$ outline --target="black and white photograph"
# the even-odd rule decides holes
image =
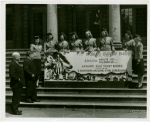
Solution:
[[[55,4],[52,2],[19,2],[11,2],[7,1],[4,5],[5,12],[1,18],[5,18],[4,30],[5,35],[2,35],[5,40],[1,40],[5,45],[5,65],[2,66],[5,72],[5,81],[0,81],[4,83],[2,87],[5,89],[4,98],[5,104],[4,112],[5,118],[62,118],[100,118],[119,118],[144,119],[148,119],[148,76],[147,72],[148,66],[148,18],[149,10],[148,5],[149,1],[139,3],[127,1],[126,4],[111,3],[104,4],[99,2],[89,3],[84,1],[80,3],[68,2]]]

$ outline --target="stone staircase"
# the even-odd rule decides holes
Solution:
[[[42,72],[40,82],[40,87],[37,88],[37,95],[41,102],[29,103],[24,102],[25,98],[25,86],[23,89],[22,99],[20,105],[20,106],[27,107],[31,107],[57,106],[69,106],[73,107],[77,106],[84,107],[94,107],[115,108],[139,108],[146,109],[147,105],[147,48],[145,45],[143,54],[144,56],[145,75],[144,76],[143,89],[129,88],[125,86],[125,82],[118,81],[114,82],[103,82],[88,82],[66,81],[44,81],[43,79],[44,71],[44,67],[42,63]],[[9,64],[12,58],[12,56],[11,58],[12,52],[16,51],[20,52],[21,56],[21,61],[20,63],[22,64],[25,57],[25,52],[28,50],[24,49],[8,49],[10,50],[6,50],[6,104],[9,105],[11,104],[12,92],[10,87],[9,86],[10,79],[9,76]],[[133,82],[137,83],[137,75],[133,74]],[[43,63],[43,58],[42,61]]]

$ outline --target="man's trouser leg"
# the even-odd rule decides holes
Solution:
[[[12,88],[13,93],[12,100],[12,107],[11,108],[13,112],[16,112],[18,109],[19,104],[21,99],[22,89],[22,87],[18,87],[16,88]]]

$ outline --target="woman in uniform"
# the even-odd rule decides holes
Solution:
[[[35,36],[34,39],[34,44],[31,44],[30,46],[30,50],[36,52],[33,54],[35,54],[33,58],[34,64],[35,62],[38,77],[37,84],[38,87],[39,85],[39,80],[41,72],[41,57],[42,47],[39,36]]]
[[[94,38],[93,37],[90,31],[91,30],[86,30],[85,34],[86,38],[83,43],[84,49],[86,51],[93,52],[91,51],[96,51],[97,50],[96,39]]]
[[[83,51],[83,49],[82,40],[77,38],[79,37],[78,36],[76,32],[73,32],[71,33],[72,39],[69,44],[69,47],[71,51],[75,51],[78,52]]]
[[[106,29],[104,28],[103,27],[101,34],[102,32],[102,37],[99,41],[98,44],[99,42],[98,47],[98,49],[102,51],[113,51],[114,53],[115,49],[115,48],[113,44],[113,38],[108,36],[108,33]]]
[[[134,42],[135,47],[134,45],[135,56],[134,59],[135,59],[135,63],[131,65],[135,65],[133,70],[134,70],[135,73],[138,74],[138,84],[137,88],[142,88],[143,87],[142,82],[143,82],[144,70],[143,55],[143,44],[142,44],[140,35],[136,34],[133,36],[135,44]]]

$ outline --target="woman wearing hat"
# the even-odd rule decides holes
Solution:
[[[101,34],[102,32],[102,38],[100,40],[98,47],[101,51],[113,51],[114,53],[115,49],[115,48],[113,44],[113,38],[112,37],[108,37],[108,33],[106,29],[104,28],[103,27]]]
[[[90,31],[91,30],[86,30],[85,32],[86,38],[86,39],[83,43],[85,52],[86,51],[90,51],[91,52],[97,50],[96,39],[94,38],[93,37]]]
[[[78,36],[76,32],[72,32],[71,34],[72,38],[71,42],[69,43],[69,47],[71,51],[75,51],[79,52],[79,51],[83,50],[82,40],[77,38],[79,37]]]
[[[69,52],[69,45],[67,41],[66,40],[67,38],[65,34],[61,32],[59,36],[59,41],[57,47],[58,45],[58,51],[61,52]]]
[[[31,44],[30,46],[30,50],[36,53],[33,54],[35,54],[33,58],[33,60],[36,66],[38,78],[37,83],[37,87],[38,85],[41,72],[41,59],[42,45],[41,45],[39,36],[35,36],[34,39],[34,44]]]
[[[47,33],[47,41],[45,45],[45,52],[57,52],[57,41],[56,43],[53,39],[53,37],[52,33]]]

